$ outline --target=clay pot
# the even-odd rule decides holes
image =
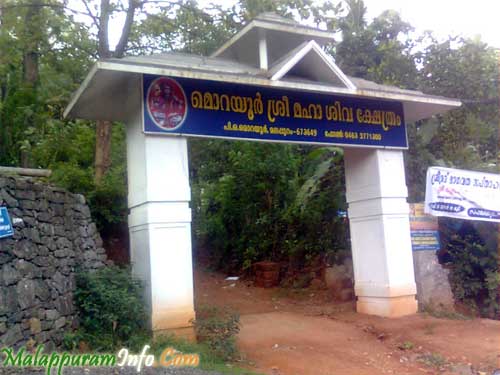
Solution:
[[[262,261],[254,264],[255,281],[255,285],[258,287],[268,288],[273,287],[279,285],[280,267],[278,263],[266,261]]]

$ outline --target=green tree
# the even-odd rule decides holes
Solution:
[[[443,42],[439,42],[428,33],[420,42],[427,46],[417,54],[421,67],[418,73],[418,86],[426,93],[456,98],[462,101],[463,107],[410,126],[409,131],[410,149],[406,155],[407,177],[411,201],[420,201],[424,199],[426,169],[431,165],[439,164],[454,167],[476,170],[493,171],[495,167],[495,157],[497,153],[497,140],[498,106],[494,103],[498,102],[498,71],[496,67],[494,51],[479,40],[467,40],[452,37]]]
[[[126,194],[124,152],[125,148],[123,127],[117,126],[111,133],[117,144],[111,150],[111,158],[117,163],[100,187],[96,187],[93,182],[95,133],[95,125],[85,121],[70,121],[62,119],[62,113],[71,95],[83,80],[96,56],[97,44],[91,36],[91,26],[75,21],[74,14],[58,2],[44,1],[42,5],[38,3],[9,1],[2,4],[2,22],[0,30],[0,49],[8,52],[0,57],[0,165],[21,165],[23,153],[29,156],[29,166],[53,169],[52,182],[76,192],[85,194],[92,204],[94,216],[102,228],[105,224],[124,221],[126,214],[125,200]],[[32,45],[29,39],[36,29],[36,65],[28,79],[24,63],[26,59],[26,45]],[[26,28],[25,23],[28,14],[38,26]],[[37,15],[31,14],[34,8]]]
[[[265,145],[253,143],[190,140],[190,166],[193,196],[194,224],[198,250],[206,248],[214,266],[234,270],[240,267],[247,268],[255,261],[264,259],[287,260],[292,254],[302,265],[305,257],[320,253],[326,249],[333,250],[335,241],[341,242],[338,237],[345,236],[345,225],[341,224],[340,236],[332,235],[331,230],[342,220],[337,220],[337,211],[343,207],[343,175],[338,175],[342,159],[333,163],[331,157],[308,157],[308,155],[324,155],[317,148],[280,145]],[[297,16],[332,26],[334,22],[326,15],[338,12],[339,7],[328,4],[319,8],[309,1],[253,1],[240,2],[222,17],[215,18],[214,26],[232,32],[262,12],[273,12],[292,19]],[[205,44],[210,52],[222,44]],[[200,45],[185,44],[196,52],[200,51]]]
[[[143,3],[139,1],[129,0],[127,2],[120,0],[105,0],[93,1],[81,0],[87,11],[83,13],[88,16],[92,25],[91,30],[95,30],[95,34],[97,46],[97,58],[102,59],[123,57],[127,48],[130,36],[137,10]],[[102,182],[111,165],[111,155],[112,123],[109,121],[100,120],[96,122],[96,129],[94,163],[94,180],[96,185],[100,185]],[[109,22],[118,13],[124,13],[124,18],[123,25],[118,42],[113,50],[110,45],[109,38],[110,27]]]
[[[298,159],[291,146],[272,144],[256,144],[248,142],[234,142],[230,147],[222,173],[216,168],[212,178],[200,181],[195,188],[199,189],[199,200],[195,214],[202,215],[203,220],[197,230],[213,254],[213,260],[217,267],[224,267],[228,269],[247,268],[256,260],[280,258],[283,248],[280,242],[286,229],[286,208],[293,201],[296,188]]]
[[[400,15],[394,11],[385,11],[377,17],[369,24],[365,21],[366,8],[362,0],[344,1],[347,6],[347,12],[338,23],[342,36],[342,40],[335,48],[334,54],[339,65],[345,73],[359,78],[363,78],[377,82],[407,88],[416,88],[417,72],[415,61],[415,57],[412,53],[415,43],[410,37],[409,33],[413,30],[409,24],[401,19]]]
[[[437,163],[474,168],[488,169],[496,154],[495,134],[499,111],[491,102],[497,100],[496,71],[492,50],[479,41],[452,39],[441,43],[427,35],[419,39],[412,37],[412,27],[393,11],[386,11],[369,23],[366,18],[366,8],[362,0],[353,0],[335,4],[327,2],[320,6],[309,0],[241,0],[229,9],[212,5],[202,8],[193,0],[169,1],[103,0],[81,1],[78,9],[71,8],[77,3],[51,0],[4,0],[0,8],[0,164],[20,165],[24,154],[31,165],[54,169],[53,181],[74,191],[86,194],[93,206],[93,213],[103,229],[113,223],[123,223],[126,217],[125,146],[123,126],[106,124],[106,134],[102,134],[93,122],[62,120],[62,110],[95,59],[138,54],[178,51],[209,55],[249,20],[262,12],[274,12],[286,17],[312,21],[342,33],[342,39],[331,51],[337,62],[346,73],[385,84],[421,89],[426,92],[464,99],[464,107],[451,113],[409,126],[410,149],[406,159],[411,200],[422,199],[426,166]],[[301,259],[346,247],[345,224],[337,213],[345,208],[343,181],[342,154],[338,151],[322,148],[211,141],[190,141],[190,157],[196,232],[219,258],[230,257],[234,265],[247,265],[255,260],[270,257],[285,259],[292,255]],[[125,21],[117,48],[111,47],[108,32],[111,20],[121,15]],[[89,22],[77,22],[75,16],[86,16]],[[95,154],[99,148],[103,152],[101,156]]]
[[[87,55],[82,55],[80,47],[74,42],[79,41],[83,48],[88,47],[88,38],[85,27],[66,15],[56,2],[44,2],[32,1],[22,2],[6,1],[1,5],[0,46],[2,53],[0,61],[0,163],[10,165],[37,166],[37,161],[30,158],[30,149],[36,140],[33,136],[39,137],[43,134],[46,122],[53,116],[59,116],[70,94],[76,87],[77,80],[83,79],[84,73],[89,65]],[[74,58],[78,58],[81,64],[74,64]],[[26,19],[30,19],[28,27]]]
[[[496,153],[496,144],[495,139],[498,119],[497,94],[497,77],[498,73],[494,50],[479,40],[465,40],[458,38],[452,38],[440,44],[434,40],[427,48],[422,55],[422,63],[423,67],[420,72],[420,86],[424,91],[432,94],[458,98],[463,101],[463,106],[442,116],[437,117],[438,122],[435,134],[429,145],[429,150],[439,159],[443,159],[451,165],[465,168],[484,169],[488,170],[490,163],[494,165]]]

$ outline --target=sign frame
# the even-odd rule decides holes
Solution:
[[[409,217],[410,223],[410,231],[412,247],[412,252],[421,251],[439,251],[441,247],[438,218],[424,213],[424,203],[410,203],[410,213]],[[424,244],[420,242],[424,240]]]
[[[12,223],[7,207],[3,206],[0,206],[0,228],[4,226],[7,226],[8,228],[4,230],[0,230],[0,239],[4,238],[11,237],[14,235],[14,231]],[[3,222],[6,221],[6,223]]]
[[[161,75],[147,74],[141,74],[141,112],[142,130],[144,134],[158,136],[184,137],[205,138],[228,140],[239,140],[259,142],[281,143],[288,144],[298,144],[360,148],[405,150],[409,149],[407,127],[404,116],[404,107],[402,102],[391,100],[375,100],[367,98],[359,98],[354,96],[322,93],[310,93],[299,90],[267,87],[258,85],[241,84],[235,83],[221,82],[213,80],[202,80],[182,77]],[[238,135],[216,134],[197,134],[180,130],[178,131],[155,130],[151,123],[154,123],[149,107],[148,98],[152,83],[161,78],[169,79],[179,83],[180,87],[184,83],[189,80],[192,84],[199,83],[208,83],[217,86],[238,86],[247,90],[255,89],[267,93],[273,91],[284,93],[288,95],[305,95],[319,97],[324,101],[326,97],[353,102],[364,103],[370,106],[376,106],[379,102],[390,107],[398,107],[400,112],[396,113],[401,120],[400,129],[395,129],[388,126],[389,131],[399,130],[402,134],[396,135],[399,139],[400,145],[387,144],[375,144],[353,143],[331,141],[333,142],[300,140],[283,137],[285,139],[274,139],[251,137],[247,137]],[[190,113],[197,110],[186,103],[185,117],[182,121],[186,120]],[[366,129],[352,129],[358,135],[362,133],[366,136]],[[387,133],[387,130],[376,128],[376,130],[383,134]],[[191,96],[186,93],[185,92],[184,96],[188,102]],[[365,126],[375,128],[377,125],[370,124]],[[241,115],[240,113],[236,114],[228,111],[229,115]],[[353,122],[352,126],[361,126],[357,123]],[[175,127],[175,129],[182,128],[182,124]],[[315,121],[308,118],[306,121]],[[265,100],[263,93],[262,99]],[[149,82],[150,86],[146,87]],[[238,131],[234,133],[242,133]],[[370,134],[378,134],[374,132]],[[393,133],[391,137],[395,137]]]
[[[425,213],[434,216],[442,216],[466,220],[474,220],[500,223],[500,175],[491,173],[466,170],[434,166],[430,166],[427,171],[426,176],[425,209]]]

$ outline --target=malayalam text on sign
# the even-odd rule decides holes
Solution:
[[[444,216],[470,220],[475,220],[500,222],[500,175],[495,174],[438,167],[430,167],[427,172],[425,204],[425,212],[434,216]]]
[[[412,251],[421,251],[425,250],[440,251],[440,241],[438,221],[436,217],[424,214],[424,203],[415,203],[410,205],[410,227],[412,247]]]
[[[148,75],[143,75],[144,130],[146,133],[227,138],[297,143],[329,144],[402,149],[407,149],[407,137],[402,103],[394,101],[374,100],[325,94],[307,93],[283,89],[209,81]]]

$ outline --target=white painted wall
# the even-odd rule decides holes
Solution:
[[[141,81],[137,79],[130,83],[129,101],[124,108],[132,108],[128,117],[127,126],[128,204],[130,210],[128,223],[130,232],[131,260],[134,274],[142,280],[146,287],[146,302],[151,318],[150,325],[153,331],[182,328],[191,326],[190,320],[194,318],[193,287],[193,274],[191,244],[191,211],[189,205],[191,195],[189,181],[187,146],[186,138],[147,135],[143,133],[141,97]]]
[[[399,150],[348,148],[345,152],[346,195],[348,204],[348,213],[350,225],[355,283],[355,293],[358,298],[357,305],[358,312],[384,316],[400,316],[417,312],[416,294],[409,224],[409,207],[406,199],[408,194],[406,188],[403,152]]]

